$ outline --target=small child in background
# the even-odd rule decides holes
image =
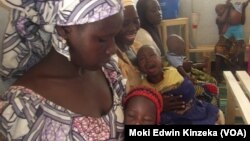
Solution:
[[[200,81],[208,83],[218,84],[217,83],[216,79],[204,72],[198,69],[202,69],[200,68],[203,67],[207,64],[201,63],[194,63],[191,61],[186,59],[185,52],[185,43],[182,37],[178,35],[174,34],[171,34],[167,39],[167,43],[168,51],[166,54],[167,61],[174,67],[177,68],[178,72],[184,77],[188,77],[189,78],[195,83],[199,82]]]
[[[168,51],[166,52],[166,56],[167,60],[170,64],[172,66],[176,68],[177,68],[178,72],[184,77],[190,77],[187,73],[183,67],[183,63],[185,58],[185,43],[183,39],[179,36],[175,34],[173,34],[168,37],[166,42],[167,42]]]
[[[143,45],[138,51],[137,56],[137,61],[138,67],[141,72],[145,74],[145,78],[143,79],[142,84],[148,86],[152,87],[158,91],[164,96],[165,95],[172,96],[170,95],[177,96],[182,96],[182,101],[186,102],[185,103],[185,107],[183,109],[174,111],[170,111],[163,109],[161,124],[224,124],[224,116],[222,112],[215,106],[209,103],[197,100],[195,97],[195,90],[192,82],[188,78],[184,78],[175,68],[171,67],[163,67],[162,62],[160,55],[154,49],[147,45]],[[164,105],[166,104],[164,100]]]
[[[214,91],[214,89],[218,89],[217,86],[217,82],[215,78],[208,74],[200,70],[201,66],[202,63],[191,63],[193,62],[186,59],[185,58],[185,43],[183,39],[183,38],[178,35],[174,34],[173,34],[168,37],[167,42],[168,51],[166,54],[167,61],[174,67],[177,68],[178,71],[183,77],[188,78],[195,84],[195,90],[196,98],[200,99],[213,104],[219,107],[219,95],[218,91]]]
[[[159,124],[160,122],[160,115],[162,111],[163,107],[163,102],[161,94],[153,89],[149,87],[143,86],[137,86],[129,92],[126,96],[124,100],[124,107],[125,121],[125,125],[152,125]]]

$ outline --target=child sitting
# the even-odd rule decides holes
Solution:
[[[159,124],[160,122],[160,115],[162,111],[163,107],[163,102],[161,94],[153,89],[149,87],[141,86],[137,86],[129,92],[126,96],[124,100],[124,104],[125,124],[128,125],[152,125]]]
[[[195,63],[195,64],[185,58],[185,44],[183,38],[178,35],[174,34],[173,34],[168,37],[167,42],[168,52],[166,53],[166,57],[170,65],[174,66],[182,76],[190,79],[195,85],[195,93],[197,98],[213,104],[217,106],[219,106],[219,100],[218,91],[210,91],[213,89],[209,89],[212,87],[214,89],[218,89],[216,85],[217,83],[216,79],[208,74],[200,70],[197,66],[201,66],[200,63]]]
[[[201,81],[203,82],[217,84],[217,83],[216,79],[211,76],[200,70],[202,66],[205,66],[204,63],[194,63],[191,61],[186,59],[185,56],[185,43],[183,39],[183,38],[178,35],[174,34],[171,34],[167,39],[167,43],[168,51],[166,54],[167,61],[171,64],[170,65],[174,66],[183,77],[187,77],[189,78],[196,83]]]
[[[182,96],[182,100],[186,103],[184,109],[175,111],[164,111],[162,114],[161,124],[181,124],[183,123],[186,124],[224,124],[224,117],[222,112],[215,106],[209,103],[199,101],[194,97],[195,93],[194,87],[192,83],[189,79],[185,78],[177,72],[176,68],[170,67],[163,68],[162,61],[160,56],[154,49],[147,45],[143,45],[138,51],[137,56],[137,60],[138,66],[140,71],[146,75],[142,83],[144,85],[153,87],[163,95],[172,95],[177,96],[177,94]]]

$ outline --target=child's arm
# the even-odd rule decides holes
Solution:
[[[184,77],[188,77],[189,79],[189,76],[184,69],[183,66],[178,66],[177,69],[180,74]]]
[[[247,7],[250,1],[250,0],[248,0],[242,4],[242,13],[241,22],[244,26],[246,17],[246,13],[245,10],[246,12],[246,7]]]
[[[196,80],[191,77],[189,77],[191,76],[187,74],[190,72],[191,72],[191,66],[193,65],[190,65],[187,69],[186,66],[184,64],[186,64],[185,62],[183,65],[183,66],[181,66],[177,67],[178,72],[185,78],[187,78],[193,82],[195,85],[196,81]],[[186,67],[184,69],[184,66]]]
[[[250,2],[250,0],[248,0],[243,3],[243,8],[246,8],[247,7],[249,2]]]

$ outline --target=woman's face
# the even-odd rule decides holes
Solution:
[[[150,47],[143,47],[138,51],[137,55],[137,59],[139,70],[144,73],[148,75],[146,76],[151,76],[162,75],[162,64],[160,55],[156,53],[156,51]]]
[[[119,44],[127,45],[128,46],[132,45],[135,39],[137,33],[140,27],[140,25],[139,18],[134,6],[126,6],[124,12],[124,20],[123,25],[120,31],[116,37],[116,42]]]
[[[123,15],[122,12],[120,12],[103,20],[92,23],[87,23],[89,24],[71,26],[67,27],[69,28],[66,38],[68,46],[69,44],[71,60],[74,64],[82,67],[86,69],[95,70],[99,68],[106,63],[110,59],[111,55],[115,53],[116,51],[116,45],[114,39],[115,35],[119,32],[122,26],[123,19]]]
[[[149,0],[145,1],[147,2],[145,10],[145,17],[148,22],[154,25],[157,25],[161,23],[162,17],[162,12],[159,4],[157,0]]]
[[[153,102],[147,98],[142,96],[136,96],[132,98],[127,102],[127,104],[125,110],[125,124],[128,125],[152,125],[156,124],[156,108]]]

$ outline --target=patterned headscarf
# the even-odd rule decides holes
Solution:
[[[0,71],[1,75],[6,78],[7,77],[22,75],[22,73],[31,67],[43,58],[48,53],[51,48],[52,43],[58,52],[70,59],[68,47],[61,37],[57,34],[55,29],[55,25],[65,26],[95,22],[104,19],[117,13],[122,9],[121,4],[119,0],[38,0],[1,0],[2,3],[9,7],[13,9],[11,13],[11,18],[6,31],[3,43],[3,54],[2,67]]]
[[[158,125],[160,122],[160,116],[163,109],[163,99],[161,94],[153,89],[149,87],[143,86],[138,86],[136,87],[129,92],[124,99],[123,104],[126,105],[129,100],[133,97],[139,96],[143,96],[147,98],[154,103],[156,107],[156,111],[157,115],[156,116],[156,121]]]

